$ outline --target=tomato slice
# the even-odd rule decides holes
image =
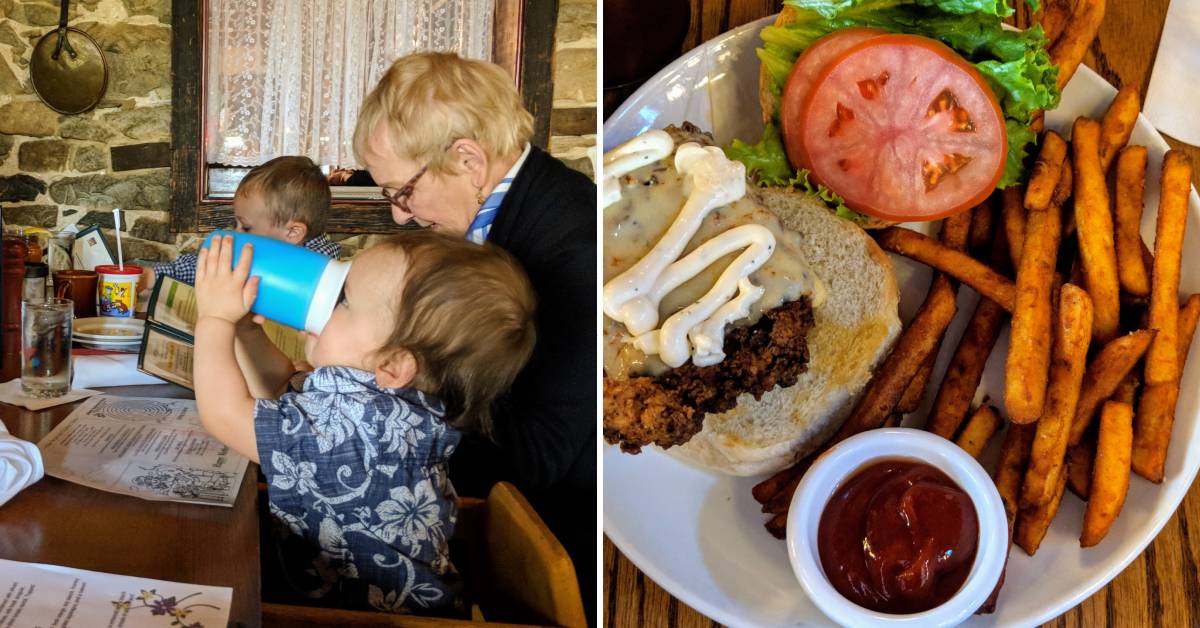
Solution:
[[[817,77],[828,63],[856,44],[871,38],[886,34],[883,30],[866,27],[853,27],[832,32],[816,40],[797,59],[783,88],[780,105],[780,118],[787,156],[794,168],[809,168],[809,162],[801,140],[800,128],[796,128],[804,104]]]
[[[979,204],[992,192],[1004,170],[1007,146],[1003,114],[991,89],[969,63],[940,42],[913,35],[881,35],[856,44],[829,63],[817,78],[797,121],[814,178],[844,198],[848,208],[891,221],[933,220]]]

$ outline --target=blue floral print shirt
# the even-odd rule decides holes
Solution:
[[[415,390],[379,388],[372,373],[345,367],[321,367],[308,376],[299,392],[288,392],[278,400],[257,400],[255,410],[255,431],[262,470],[267,480],[270,510],[284,536],[277,545],[287,584],[297,592],[338,606],[396,612],[430,613],[454,605],[457,576],[449,560],[448,545],[456,520],[456,496],[447,476],[448,462],[462,435],[443,421],[444,407],[438,399]]]

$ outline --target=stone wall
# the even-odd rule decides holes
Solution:
[[[78,0],[70,4],[70,25],[89,33],[99,42],[109,65],[109,81],[104,100],[93,111],[73,116],[60,115],[45,106],[34,93],[29,80],[29,59],[36,40],[57,25],[59,6],[57,0],[0,0],[0,206],[9,231],[33,225],[58,230],[70,224],[113,226],[112,208],[122,207],[124,249],[127,259],[171,259],[181,250],[192,250],[199,244],[199,234],[171,234],[169,228],[171,77],[171,0]],[[594,168],[586,150],[596,144],[596,0],[560,0],[554,59],[554,87],[550,153],[591,176]],[[337,238],[352,252],[374,238]]]
[[[596,145],[597,105],[597,5],[595,0],[559,0],[559,13],[555,36],[555,49],[553,61],[554,88],[550,132],[550,152],[573,167],[593,176],[593,165],[588,156],[588,149]]]
[[[45,106],[34,93],[29,78],[29,63],[34,43],[58,23],[59,3],[52,0],[0,0],[0,207],[9,230],[31,225],[59,229],[73,223],[113,226],[112,207],[124,208],[125,251],[127,258],[170,259],[178,246],[196,238],[172,235],[169,230],[169,161],[171,77],[170,72],[170,0],[86,0],[71,2],[70,25],[90,34],[101,46],[109,66],[108,86],[104,98],[94,110],[79,115],[63,116]]]

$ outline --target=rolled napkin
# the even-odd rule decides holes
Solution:
[[[92,355],[81,355],[77,353],[74,357],[72,387],[77,388],[103,387],[137,385],[162,384],[167,382],[156,377],[140,372],[137,367],[138,356],[136,354],[112,353],[101,354],[98,352]]]
[[[1143,109],[1144,114],[1157,129],[1179,140],[1194,145],[1200,145],[1200,116],[1196,116],[1196,104],[1200,99],[1200,84],[1193,80],[1195,72],[1200,66],[1200,27],[1200,0],[1170,0]]]
[[[35,444],[16,438],[10,434],[2,422],[0,422],[0,507],[22,490],[40,480],[44,474],[43,460],[39,451]]]
[[[72,388],[66,395],[55,398],[37,398],[26,395],[21,388],[20,378],[16,378],[0,385],[0,402],[21,406],[31,410],[39,410],[76,401],[99,393],[99,391],[79,388]]]

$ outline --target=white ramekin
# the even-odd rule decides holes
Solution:
[[[950,441],[921,430],[905,428],[888,428],[869,431],[843,441],[818,458],[804,476],[793,497],[787,522],[787,546],[791,565],[802,586],[813,603],[831,619],[845,626],[927,627],[956,625],[968,619],[989,597],[1003,570],[1009,546],[1006,515],[999,495],[990,476],[977,461]],[[826,503],[843,483],[869,464],[888,459],[908,459],[928,464],[942,471],[967,493],[975,507],[980,530],[976,556],[969,575],[958,592],[943,604],[924,612],[904,615],[876,612],[860,606],[842,596],[831,584],[822,567],[817,547],[819,522]]]

